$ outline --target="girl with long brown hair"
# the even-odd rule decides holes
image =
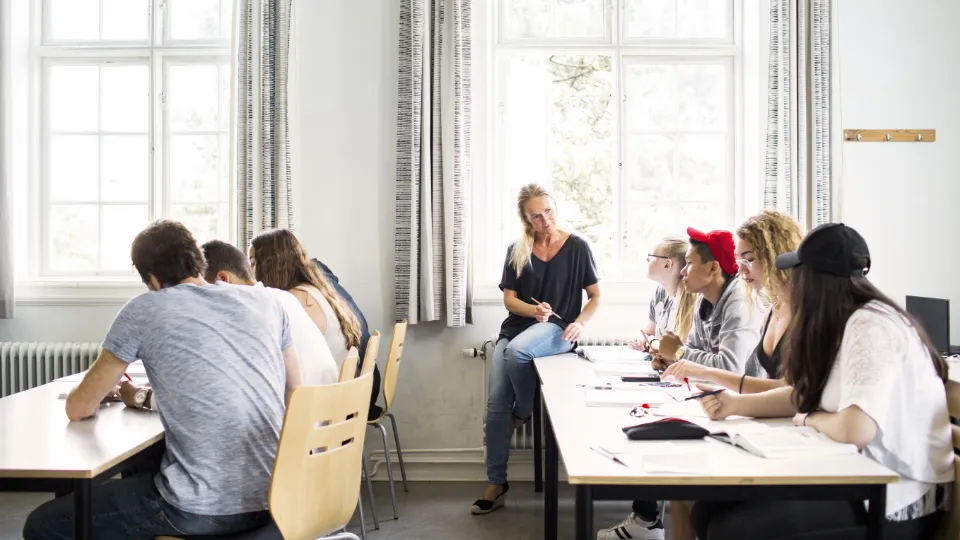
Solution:
[[[949,503],[949,487],[954,477],[953,452],[945,386],[947,365],[914,319],[866,278],[871,262],[866,242],[856,231],[842,224],[828,224],[812,229],[796,251],[778,256],[775,266],[781,270],[791,269],[791,323],[785,339],[783,373],[790,386],[748,396],[725,391],[700,401],[710,419],[721,419],[733,415],[756,417],[794,416],[794,424],[817,430],[837,442],[855,445],[861,453],[900,475],[899,482],[887,485],[884,530],[886,537],[901,540],[931,539]],[[867,515],[862,502],[770,501],[751,503],[697,503],[693,509],[693,525],[699,538],[738,538],[743,540],[815,537],[829,530],[849,530],[851,538],[862,537]]]
[[[361,339],[360,323],[356,316],[309,258],[306,252],[292,232],[286,229],[274,229],[260,234],[252,240],[249,253],[251,267],[257,280],[266,286],[288,291],[296,297],[324,335],[334,359],[339,366],[346,357],[351,347],[360,347]]]

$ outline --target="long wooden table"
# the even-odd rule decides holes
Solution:
[[[57,494],[74,493],[74,539],[90,539],[90,519],[91,487],[95,482],[112,477],[128,465],[131,460],[163,439],[163,429],[157,414],[127,408],[121,403],[105,403],[94,418],[70,423],[65,412],[65,400],[58,397],[73,388],[76,382],[54,382],[0,399],[0,491],[23,491],[52,492]]]
[[[596,365],[571,354],[536,359],[534,363],[540,379],[545,441],[545,539],[555,540],[557,536],[558,486],[558,457],[562,455],[569,483],[576,486],[576,539],[583,540],[594,538],[593,505],[594,500],[715,500],[738,501],[779,499],[812,500],[869,500],[868,539],[881,539],[885,516],[886,484],[898,481],[897,474],[864,456],[854,455],[793,459],[765,459],[714,440],[670,441],[680,452],[686,472],[649,472],[619,464],[589,448],[622,435],[620,428],[638,423],[624,408],[585,407],[583,384],[591,382]]]

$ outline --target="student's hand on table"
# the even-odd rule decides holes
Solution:
[[[658,371],[662,371],[668,369],[676,360],[664,357],[658,353],[652,354],[651,368]]]
[[[631,349],[638,351],[644,352],[648,352],[650,349],[650,345],[646,338],[641,337],[640,339],[636,339],[629,342],[628,345]]]
[[[722,420],[727,418],[736,414],[737,402],[741,399],[740,395],[732,392],[722,391],[720,393],[704,397],[698,400],[710,420]],[[708,385],[697,384],[696,387],[703,392],[713,391],[720,388]]]
[[[583,328],[582,324],[578,322],[573,322],[568,325],[563,334],[562,337],[563,340],[569,342],[574,342],[578,340],[581,336]]]
[[[709,380],[709,369],[699,364],[685,360],[681,360],[674,363],[668,367],[661,377],[662,380],[672,379],[678,382],[684,382],[685,379],[694,380]]]
[[[536,311],[534,318],[539,322],[543,323],[548,322],[550,318],[553,314],[552,307],[546,302],[535,305]]]
[[[675,359],[677,351],[684,345],[677,335],[671,332],[666,332],[659,341],[658,346],[658,351],[661,356],[671,360]]]
[[[117,389],[120,398],[125,405],[132,408],[136,408],[135,399],[135,395],[140,388],[129,381],[125,380],[119,385],[118,391]]]

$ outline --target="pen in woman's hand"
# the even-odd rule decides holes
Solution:
[[[550,315],[559,319],[564,322],[570,323],[570,322],[556,314],[552,309],[548,309]],[[543,308],[543,302],[541,302],[535,298],[531,297],[531,300],[536,303],[539,307]]]

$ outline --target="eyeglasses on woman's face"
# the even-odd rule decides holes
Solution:
[[[658,255],[654,254],[648,254],[646,258],[646,260],[648,263],[653,261],[655,259],[662,259],[666,260],[670,258],[667,256]]]

